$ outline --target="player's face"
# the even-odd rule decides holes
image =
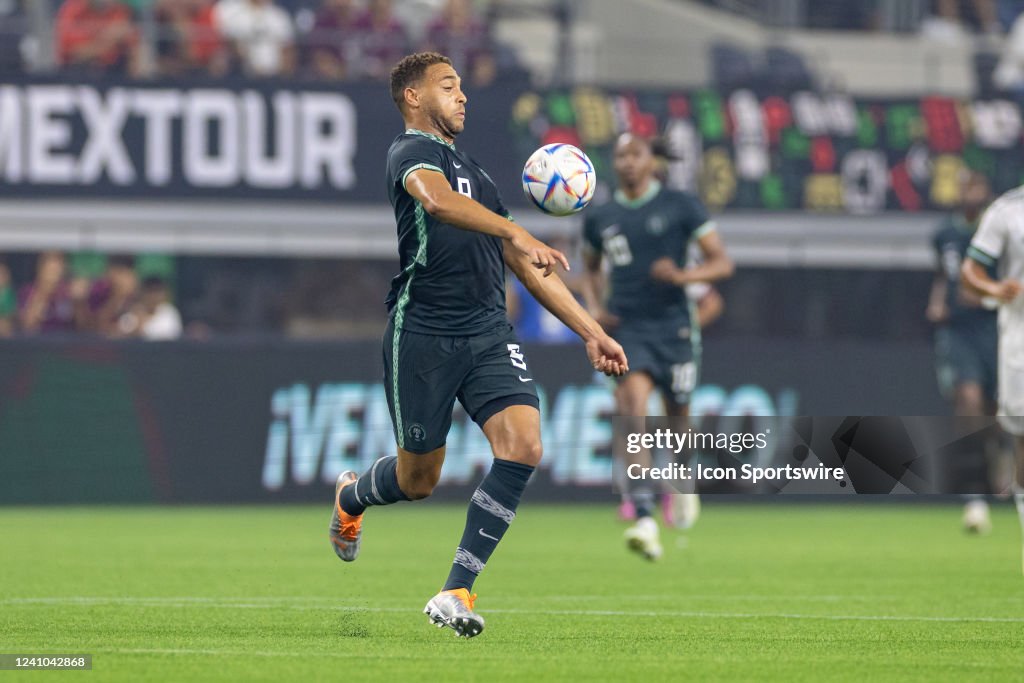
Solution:
[[[654,158],[649,147],[644,141],[631,137],[624,137],[616,146],[614,154],[614,168],[619,180],[619,185],[627,187],[636,187],[652,176],[654,169]]]
[[[984,208],[989,201],[991,193],[988,183],[983,177],[973,176],[965,184],[963,191],[962,202],[963,208],[968,211],[978,211]]]
[[[464,130],[467,99],[461,89],[461,80],[455,70],[449,65],[441,63],[432,65],[428,68],[420,88],[420,94],[423,110],[433,125],[445,136],[453,139]]]

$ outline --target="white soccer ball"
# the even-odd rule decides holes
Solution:
[[[580,211],[592,200],[596,186],[596,175],[593,164],[581,150],[571,144],[553,143],[541,147],[530,156],[524,167],[522,181],[524,193],[541,211],[554,216],[566,216]]]

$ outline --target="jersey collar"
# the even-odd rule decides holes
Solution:
[[[428,138],[446,146],[455,151],[455,146],[437,135],[416,129],[412,128],[407,128],[404,133],[408,134],[419,135]]]
[[[662,188],[660,181],[652,179],[647,190],[640,196],[635,199],[629,199],[621,189],[615,191],[614,196],[617,203],[627,208],[638,208],[643,206],[653,199]]]

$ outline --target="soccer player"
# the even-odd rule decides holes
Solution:
[[[588,210],[584,225],[586,273],[583,290],[588,308],[599,323],[616,334],[631,361],[632,372],[617,384],[615,395],[617,415],[639,417],[646,415],[650,396],[656,388],[665,402],[667,416],[688,418],[690,393],[697,386],[700,357],[700,332],[684,291],[690,283],[715,281],[732,276],[733,265],[714,225],[698,198],[686,193],[665,189],[655,176],[655,161],[650,142],[629,132],[618,138],[614,151],[614,165],[619,187],[611,201]],[[653,492],[640,487],[631,493],[638,521],[625,533],[628,546],[649,559],[657,559],[662,553],[657,525],[652,516]],[[685,268],[690,242],[695,239],[704,262]],[[604,302],[606,284],[611,291]]]
[[[393,141],[387,157],[387,189],[397,222],[401,271],[393,280],[387,303],[391,314],[383,341],[385,388],[397,444],[397,455],[379,458],[361,477],[347,471],[338,476],[329,537],[338,556],[345,561],[355,561],[360,548],[365,508],[427,497],[439,480],[456,397],[485,434],[495,455],[492,467],[471,498],[465,528],[447,580],[423,610],[438,627],[451,627],[459,636],[472,637],[484,630],[484,619],[474,612],[473,584],[515,516],[520,497],[541,457],[540,418],[532,374],[505,314],[505,265],[525,283],[532,295],[582,338],[592,367],[614,377],[628,371],[625,352],[576,301],[554,271],[557,264],[569,268],[564,254],[538,241],[511,219],[489,175],[453,142],[465,127],[467,98],[449,58],[430,52],[408,55],[393,68],[390,78],[391,94],[405,122],[406,130]]]
[[[996,311],[991,307],[987,307],[976,293],[960,285],[961,266],[984,209],[991,200],[991,189],[985,176],[976,172],[966,173],[961,186],[961,200],[959,210],[949,215],[934,233],[932,241],[937,257],[937,266],[925,315],[935,326],[935,349],[939,387],[945,397],[952,400],[955,415],[959,417],[977,417],[996,414],[997,344]],[[970,492],[963,514],[964,529],[983,534],[991,529],[988,505],[980,492]],[[977,464],[985,461],[985,443],[975,439]],[[994,265],[988,268],[989,277],[995,277]]]
[[[1003,195],[985,212],[980,225],[969,246],[961,271],[963,284],[982,296],[999,301],[998,384],[999,417],[1003,428],[1014,436],[1016,456],[1016,468],[1013,490],[1014,501],[1024,530],[1024,295],[1024,201],[1024,185]],[[1000,279],[992,278],[986,269],[997,265]]]

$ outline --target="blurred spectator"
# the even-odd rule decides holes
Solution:
[[[997,35],[1002,32],[998,21],[995,0],[934,0],[932,16],[928,17],[922,22],[921,31],[925,36],[939,40],[955,40],[967,32],[983,32]]]
[[[116,0],[65,0],[57,15],[55,32],[56,38],[57,61],[64,67],[92,73],[137,73],[139,62],[139,34],[130,9]]]
[[[370,0],[366,12],[357,19],[355,26],[360,35],[363,48],[363,62],[362,69],[363,75],[377,79],[386,78],[395,64],[404,56],[410,52],[408,38],[403,26],[393,13],[391,0]]]
[[[429,25],[426,36],[426,49],[439,52],[449,57],[455,69],[469,79],[475,85],[480,86],[490,84],[494,79],[497,72],[488,29],[475,15],[470,0],[448,0],[440,16]]]
[[[138,290],[138,280],[134,267],[134,259],[130,256],[119,255],[108,257],[106,272],[103,277],[95,281],[90,287],[84,311],[80,311],[77,316],[79,328],[97,333],[104,336],[118,336],[118,322],[122,315],[128,312],[135,302]]]
[[[1024,0],[997,0],[997,13],[1000,24],[1004,31],[1008,33],[1017,19],[1024,11]]]
[[[356,13],[353,0],[323,0],[322,6],[316,13],[312,29],[308,35],[310,68],[317,77],[333,80],[340,80],[350,76],[354,60],[358,58],[358,45],[356,39]]]
[[[1012,27],[1004,47],[1004,51],[993,75],[993,82],[998,89],[1012,91],[1020,95],[1024,95],[1024,15],[1017,18]]]
[[[153,277],[143,281],[141,295],[138,302],[131,310],[119,318],[118,333],[123,336],[138,337],[151,341],[161,341],[177,339],[181,336],[183,327],[180,313],[171,301],[169,287],[164,279]]]
[[[219,0],[214,9],[215,22],[222,35],[227,38],[244,73],[256,76],[269,76],[286,75],[293,72],[295,65],[294,29],[290,15],[271,0]]]
[[[228,70],[228,60],[226,48],[215,23],[212,0],[158,0],[153,12],[157,29],[156,50],[160,74],[174,76],[206,74],[214,76],[223,76]]]
[[[37,263],[35,281],[20,288],[18,299],[18,312],[21,331],[26,334],[58,332],[72,332],[75,328],[75,300],[81,300],[85,294],[86,281],[80,280],[71,285],[66,280],[66,260],[61,252],[51,251],[40,254]]]
[[[27,21],[22,0],[5,0],[0,2],[0,73],[21,73],[24,69],[23,49],[25,45],[27,33]]]
[[[0,338],[12,337],[14,329],[14,319],[17,309],[17,302],[10,271],[6,263],[0,259]]]

